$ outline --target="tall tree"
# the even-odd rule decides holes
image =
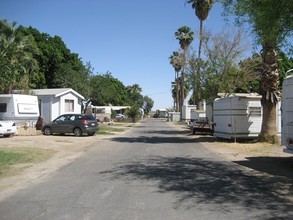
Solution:
[[[126,87],[127,95],[128,93],[128,98],[127,105],[134,106],[135,106],[139,108],[143,108],[143,103],[144,103],[143,99],[143,95],[141,95],[142,89],[138,84],[134,84]]]
[[[186,58],[189,47],[192,42],[194,38],[194,32],[191,31],[190,27],[185,26],[181,26],[175,33],[176,39],[180,41],[179,42],[180,46],[184,53],[183,54],[183,65],[181,73],[181,77],[180,96],[179,108],[180,110],[180,120],[182,120],[182,109],[185,97],[184,95],[185,93],[185,76]]]
[[[201,85],[200,82],[199,78],[200,79],[201,53],[202,44],[203,32],[203,21],[207,19],[209,14],[210,9],[211,9],[214,2],[214,0],[187,0],[186,2],[192,5],[192,7],[195,11],[196,16],[197,16],[200,21],[200,36],[198,53],[197,66],[197,77],[196,84],[193,88],[197,90],[193,92],[194,94],[194,102],[197,102],[197,106],[199,107],[199,103],[201,100],[201,94],[200,89]]]
[[[146,96],[143,97],[144,105],[143,103],[143,108],[145,115],[148,115],[152,108],[153,108],[154,102],[150,97]]]
[[[172,91],[172,97],[174,98],[175,102],[175,111],[178,112],[179,110],[179,83],[178,76],[179,78],[179,73],[181,70],[184,64],[184,59],[183,54],[180,53],[176,51],[175,50],[169,58],[170,62],[170,63],[173,67],[175,72],[175,76],[174,87]]]
[[[20,35],[17,31],[16,27],[16,22],[9,23],[6,19],[0,21],[0,80],[0,89],[6,93],[10,93],[14,89],[29,89],[29,79],[34,73],[34,72],[38,67],[36,60],[33,58],[33,54],[38,52],[31,35]]]
[[[37,46],[40,52],[33,57],[38,61],[40,68],[38,78],[34,79],[34,85],[31,86],[34,88],[65,88],[69,87],[80,93],[86,97],[89,95],[89,90],[88,81],[91,74],[91,69],[84,65],[79,57],[77,53],[72,53],[67,47],[61,38],[62,37],[56,36],[52,37],[45,33],[40,33],[38,30],[31,27],[27,28],[25,27],[21,27],[21,32],[32,35]]]
[[[225,30],[215,35],[205,37],[204,45],[205,47],[205,53],[207,58],[206,62],[202,61],[202,69],[203,73],[200,78],[202,85],[203,98],[206,99],[207,103],[212,104],[218,93],[231,93],[235,92],[238,88],[242,88],[244,81],[244,77],[243,79],[245,73],[238,70],[238,65],[239,61],[245,53],[248,47],[245,41],[245,36],[241,31],[235,32]]]
[[[279,100],[280,94],[279,83],[278,51],[288,36],[292,35],[293,25],[293,6],[292,1],[284,0],[253,0],[255,1],[247,0],[222,0],[226,10],[224,11],[237,15],[237,22],[242,23],[246,22],[250,25],[254,34],[257,43],[261,45],[262,49],[261,51],[262,61],[261,79],[262,93],[263,119],[261,133],[258,140],[265,141],[278,141],[277,133],[276,112],[276,105]]]

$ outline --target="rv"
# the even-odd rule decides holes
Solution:
[[[282,120],[281,125],[282,123],[281,139],[281,143],[289,150],[293,150],[293,75],[290,75],[285,78],[283,82],[282,91],[282,99],[281,103],[282,115]]]
[[[234,139],[239,138],[246,139],[257,138],[261,130],[262,120],[262,115],[261,96],[257,94],[251,94],[238,93],[225,97],[219,98],[214,101],[214,136],[221,138],[230,139]]]
[[[36,123],[39,116],[39,111],[38,100],[37,96],[28,95],[16,94],[0,94],[0,120],[5,120],[14,121],[17,127],[25,126],[30,127],[34,127]]]
[[[166,118],[167,116],[167,110],[165,109],[157,109],[156,112],[156,116],[159,118]]]

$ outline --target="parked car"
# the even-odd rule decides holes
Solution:
[[[116,115],[116,118],[121,118],[122,119],[127,117],[123,114],[120,114],[120,113]]]
[[[54,120],[52,122],[46,123],[42,126],[41,130],[44,135],[50,135],[54,133],[64,134],[67,133],[72,133],[76,136],[80,136],[84,133],[86,133],[90,136],[94,135],[99,129],[98,122],[95,117],[91,115],[77,114],[63,114],[58,117]]]
[[[15,134],[16,132],[16,127],[15,122],[11,121],[6,121],[0,120],[0,135],[3,135],[5,137],[10,137],[10,136]]]

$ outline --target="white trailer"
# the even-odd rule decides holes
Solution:
[[[261,96],[257,94],[236,93],[223,98],[219,98],[214,101],[214,108],[213,112],[214,122],[214,136],[221,138],[230,139],[248,139],[257,138],[261,130],[262,120],[262,115]]]
[[[285,78],[283,82],[282,91],[282,99],[281,103],[282,115],[281,119],[282,121],[281,141],[282,145],[285,145],[288,150],[293,150],[293,75],[290,75]]]
[[[0,120],[6,120],[13,121],[15,122],[17,127],[23,126],[24,125],[32,127],[34,127],[38,119],[39,115],[39,109],[38,100],[37,96],[30,95],[16,94],[0,94]]]

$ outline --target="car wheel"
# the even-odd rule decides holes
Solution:
[[[10,137],[12,135],[10,134],[6,134],[2,136],[6,137]]]
[[[87,132],[88,136],[92,136],[96,133],[94,132],[89,132],[88,134]]]
[[[52,134],[51,129],[50,127],[45,127],[44,130],[44,134],[47,135],[51,135]]]
[[[82,135],[82,130],[79,128],[75,128],[73,131],[74,135],[78,137]]]

